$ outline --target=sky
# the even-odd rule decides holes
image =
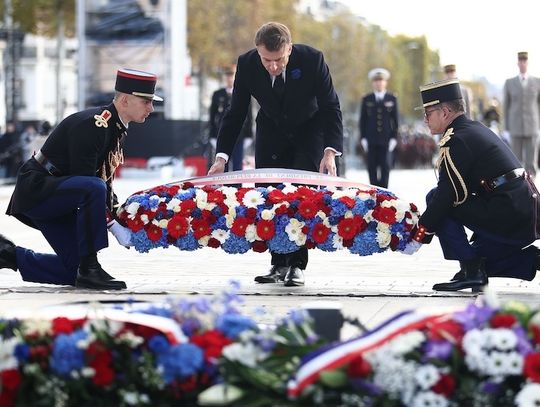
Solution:
[[[501,89],[505,80],[518,74],[517,61],[517,51],[529,51],[529,73],[540,77],[540,14],[532,9],[536,1],[480,0],[458,0],[443,2],[438,2],[427,0],[338,0],[350,7],[352,12],[365,18],[369,23],[378,25],[392,35],[403,34],[414,36],[425,35],[431,49],[439,51],[441,65],[456,64],[458,78],[465,80],[474,80],[484,77],[497,88]]]

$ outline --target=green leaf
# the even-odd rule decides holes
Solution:
[[[340,370],[330,370],[328,371],[324,371],[320,373],[320,382],[329,387],[334,388],[344,387],[348,382],[348,376],[344,371]]]

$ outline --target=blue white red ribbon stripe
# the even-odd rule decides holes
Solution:
[[[336,344],[322,352],[318,351],[313,355],[309,355],[304,359],[297,372],[294,378],[289,381],[288,386],[288,394],[289,398],[294,399],[300,395],[305,388],[317,380],[321,372],[338,368],[348,363],[361,354],[372,350],[388,342],[395,337],[414,330],[420,330],[424,328],[429,324],[441,318],[446,318],[446,314],[428,314],[418,311],[409,311],[403,313],[388,321],[369,332],[358,338]]]
[[[345,187],[356,188],[368,191],[376,189],[389,192],[388,190],[380,187],[348,180],[344,178],[315,172],[278,168],[264,168],[250,170],[234,171],[215,175],[190,178],[166,185],[177,185],[189,182],[195,186],[200,185],[224,185],[244,183],[292,183],[304,185],[335,187]]]

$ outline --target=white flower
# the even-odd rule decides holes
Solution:
[[[380,247],[387,247],[390,245],[391,239],[391,233],[389,225],[385,224],[381,222],[382,223],[378,223],[377,228],[377,233],[376,238],[377,242]]]
[[[145,225],[148,224],[149,220],[148,215],[146,214],[142,214],[140,217],[140,219]]]
[[[198,243],[202,246],[207,246],[209,241],[210,237],[209,235],[205,235],[198,239]]]
[[[244,196],[242,201],[244,205],[248,208],[257,208],[257,206],[264,204],[265,200],[262,195],[262,193],[256,190],[249,190]]]
[[[410,361],[406,361],[403,359],[395,357],[387,357],[378,365],[373,378],[373,383],[384,390],[396,396],[402,393],[410,392],[414,387],[414,376],[417,366],[416,362]]]
[[[506,357],[503,361],[505,365],[504,367],[507,375],[519,375],[523,373],[524,360],[523,356],[517,352],[511,352],[506,355]]]
[[[136,202],[132,202],[125,208],[126,212],[130,215],[127,216],[131,219],[134,219],[140,206],[140,203]]]
[[[332,198],[334,199],[338,199],[342,197],[344,197],[355,198],[358,192],[358,189],[354,188],[345,188],[347,189],[333,191]]]
[[[251,341],[245,344],[241,343],[234,343],[223,348],[222,355],[226,358],[231,361],[236,361],[244,365],[252,368],[256,368],[258,366],[258,362],[265,359],[266,355],[259,347],[255,346]]]
[[[285,194],[292,193],[296,192],[297,188],[297,187],[291,184],[287,183],[285,183],[285,185],[282,191]]]
[[[202,210],[208,210],[210,211],[216,207],[216,204],[211,202],[210,204],[208,201],[208,196],[207,192],[201,189],[197,189],[195,195],[196,202],[197,208],[198,208]]]
[[[517,395],[515,401],[517,407],[536,407],[540,405],[540,384],[536,383],[530,383],[525,385]]]
[[[462,345],[466,353],[472,354],[477,353],[486,346],[487,340],[486,335],[481,331],[477,329],[472,329],[465,334],[463,338]]]
[[[332,242],[332,246],[336,249],[338,250],[343,249],[343,238],[336,233],[333,235]]]
[[[516,334],[512,330],[505,328],[500,328],[496,329],[489,329],[488,332],[489,338],[489,342],[488,342],[490,346],[500,350],[510,350],[515,349],[518,341]]]
[[[166,206],[167,210],[171,210],[176,213],[178,213],[180,210],[180,206],[181,200],[180,200],[177,198],[172,198]]]
[[[300,246],[305,244],[306,239],[306,235],[302,231],[303,226],[304,228],[305,223],[301,222],[294,218],[291,218],[285,229],[288,236],[289,240],[294,242]]]
[[[140,336],[136,335],[132,332],[130,331],[126,331],[121,334],[117,337],[115,338],[115,342],[117,343],[121,343],[126,344],[132,348],[135,348],[144,343],[144,339]]]
[[[261,218],[264,220],[271,220],[273,219],[275,215],[275,211],[272,209],[273,210],[268,209],[264,209],[261,213]]]
[[[167,228],[169,221],[170,220],[165,219],[161,219],[160,221],[159,219],[158,226],[163,229],[167,229]]]
[[[31,319],[23,321],[23,329],[26,334],[35,334],[38,336],[44,336],[52,332],[52,325],[50,320],[42,319]]]
[[[465,356],[465,362],[469,369],[473,371],[477,371],[483,373],[487,371],[487,363],[488,353],[478,348],[478,350],[473,352],[467,352]]]
[[[506,353],[497,351],[491,351],[488,355],[486,362],[486,371],[485,373],[491,376],[502,376],[506,374],[506,365],[505,361],[506,357]]]
[[[216,229],[211,232],[211,237],[215,238],[217,240],[222,244],[229,238],[230,232],[230,231],[222,229]]]
[[[13,337],[6,340],[0,339],[0,372],[4,370],[15,369],[18,367],[18,362],[14,355],[15,347],[20,343],[19,338]],[[1,382],[0,387],[1,389]]]
[[[326,213],[320,210],[319,210],[316,215],[319,218],[324,222],[327,218],[327,217]]]
[[[256,226],[253,224],[249,224],[246,228],[245,233],[245,237],[248,242],[254,242],[254,241],[259,239],[259,236],[257,235]]]
[[[438,370],[434,365],[429,364],[427,365],[420,366],[415,374],[415,378],[417,383],[424,391],[429,389],[438,382],[440,378],[440,374]]]
[[[394,354],[401,355],[408,353],[415,349],[425,340],[425,336],[422,332],[418,331],[412,331],[399,336],[393,340],[389,343],[390,349]]]
[[[231,229],[235,219],[236,219],[236,211],[232,208],[229,207],[229,212],[223,216],[225,216],[225,218],[226,226],[230,229]]]
[[[448,401],[445,397],[430,391],[428,392],[421,392],[416,395],[413,399],[411,405],[413,407],[445,407],[449,405]]]
[[[94,376],[95,374],[95,369],[91,367],[86,366],[82,368],[80,372],[82,377],[89,378]]]

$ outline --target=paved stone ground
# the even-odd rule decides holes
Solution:
[[[254,276],[266,272],[269,266],[269,254],[250,253],[242,255],[230,255],[220,250],[207,248],[192,252],[182,252],[174,248],[159,249],[143,254],[119,246],[111,235],[110,240],[111,246],[100,253],[99,258],[104,268],[116,277],[127,282],[128,290],[120,292],[98,292],[70,287],[45,285],[23,282],[19,274],[9,270],[0,270],[0,315],[29,315],[44,307],[78,301],[120,301],[130,298],[146,301],[157,301],[168,296],[209,295],[225,287],[228,280],[234,278],[241,282],[246,308],[250,309],[261,306],[269,310],[268,314],[256,317],[263,323],[272,323],[274,315],[284,315],[289,308],[298,307],[307,302],[328,301],[339,302],[347,316],[359,318],[366,326],[372,327],[402,310],[421,307],[459,307],[477,298],[471,293],[438,293],[431,290],[432,284],[449,279],[457,269],[457,263],[444,260],[437,241],[425,246],[412,257],[397,253],[383,253],[361,258],[346,251],[329,253],[310,249],[310,262],[307,270],[305,287],[290,288],[277,285],[260,285],[253,282]],[[421,210],[425,209],[424,199],[425,193],[437,183],[432,169],[426,170],[394,170],[391,174],[389,188],[402,199],[416,203]],[[0,186],[0,231],[18,244],[38,251],[51,252],[50,248],[40,233],[4,214],[13,186]],[[538,278],[531,282],[508,279],[491,279],[490,286],[503,299],[518,299],[537,306],[540,302],[540,287]],[[166,182],[159,179],[136,180],[120,179],[115,182],[120,201],[136,191]],[[348,171],[347,178],[367,183],[366,171]],[[343,332],[346,337],[354,332],[350,329]]]

